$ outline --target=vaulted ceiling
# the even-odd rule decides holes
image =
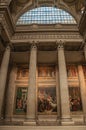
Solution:
[[[58,6],[56,7],[61,8],[67,11],[73,15],[77,21],[77,23],[80,19],[80,17],[81,13],[80,13],[82,8],[83,8],[85,4],[85,0],[11,0],[9,7],[10,7],[10,11],[12,15],[14,22],[15,24],[17,20],[24,12],[25,12],[30,9],[44,5],[49,6],[53,6],[51,5],[56,6]]]

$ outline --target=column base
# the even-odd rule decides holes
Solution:
[[[36,120],[34,119],[25,119],[25,122],[24,120],[23,125],[30,126],[36,126]]]
[[[62,118],[61,121],[61,125],[74,125],[74,121],[70,118]]]

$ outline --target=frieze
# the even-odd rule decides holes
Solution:
[[[30,32],[30,34],[26,33],[28,34],[24,33],[16,33],[12,38],[12,40],[29,40],[34,39],[32,40],[37,39],[58,39],[56,38],[61,39],[78,39],[82,40],[82,37],[78,34],[70,33],[72,32],[66,33],[62,33],[58,32],[60,33],[38,33],[40,34],[35,33],[31,34]]]

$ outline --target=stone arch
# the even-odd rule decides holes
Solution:
[[[68,5],[64,2],[63,1],[63,0],[58,1],[54,3],[49,2],[51,3],[48,2],[44,3],[43,2],[37,5],[38,4],[34,1],[36,0],[30,0],[28,3],[27,0],[26,1],[26,2],[20,4],[20,7],[19,5],[19,1],[21,0],[18,0],[18,2],[16,4],[18,11],[16,13],[12,14],[13,19],[15,24],[16,24],[17,21],[20,16],[29,10],[34,9],[34,8],[43,6],[45,4],[47,6],[55,6],[67,12],[73,16],[77,23],[79,23],[80,19],[80,14],[77,13],[75,7],[74,6],[72,7]],[[16,10],[16,8],[13,9]],[[15,0],[11,0],[13,1]]]

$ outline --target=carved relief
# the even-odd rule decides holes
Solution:
[[[71,33],[64,33],[66,34],[61,33],[57,34],[59,33],[45,33],[47,34],[43,33],[38,34],[36,33],[30,34],[26,34],[24,33],[20,34],[16,33],[12,38],[12,40],[17,40],[26,39],[30,40],[31,38],[31,40],[34,39],[39,39],[37,40],[42,39],[56,39],[57,41],[57,38],[62,39],[80,39],[81,40],[82,39],[80,35],[79,34],[75,34],[70,32]]]

